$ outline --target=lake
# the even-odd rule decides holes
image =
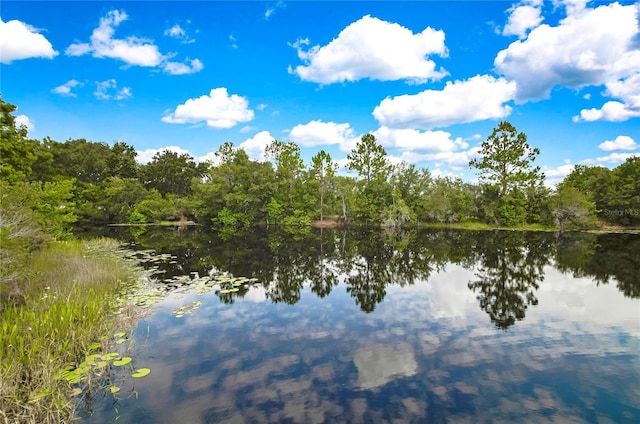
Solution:
[[[113,370],[112,379],[122,387],[119,393],[86,394],[77,411],[83,423],[159,423],[413,423],[565,422],[576,423],[640,423],[640,235],[612,234],[445,231],[315,230],[291,234],[275,230],[253,229],[241,235],[212,233],[198,228],[183,230],[133,228],[111,233],[137,249],[151,249],[174,256],[161,264],[157,275],[172,285],[182,275],[203,279],[223,273],[257,279],[234,290],[176,291],[154,306],[152,314],[138,322],[126,351],[138,366],[152,369],[146,378],[130,379],[123,370]]]

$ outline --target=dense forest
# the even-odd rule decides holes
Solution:
[[[267,162],[251,160],[246,152],[227,141],[217,150],[215,163],[195,161],[192,156],[168,151],[158,152],[147,165],[136,163],[136,149],[121,140],[112,144],[76,139],[59,142],[46,137],[42,140],[31,140],[25,127],[16,127],[14,112],[16,107],[0,98],[2,113],[0,164],[3,240],[10,236],[11,228],[28,228],[28,220],[50,236],[60,239],[70,234],[73,228],[118,223],[146,223],[162,221],[191,220],[203,225],[238,230],[258,223],[291,227],[309,226],[314,221],[330,219],[334,222],[398,227],[430,223],[484,223],[498,227],[535,226],[555,226],[561,229],[585,229],[604,223],[625,226],[640,225],[640,157],[633,157],[613,169],[597,166],[578,165],[553,191],[544,185],[544,175],[535,163],[539,150],[528,145],[526,135],[507,122],[501,122],[482,144],[481,157],[468,164],[479,172],[479,184],[471,184],[451,177],[433,177],[428,170],[406,163],[391,165],[384,148],[372,134],[365,135],[347,157],[352,176],[339,174],[337,166],[328,153],[321,149],[307,165],[302,159],[299,146],[293,142],[273,141],[266,150]]]

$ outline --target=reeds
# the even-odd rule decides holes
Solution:
[[[6,304],[0,315],[0,422],[11,423],[63,423],[72,419],[75,404],[70,399],[71,387],[67,381],[59,376],[64,367],[77,364],[96,346],[96,342],[108,343],[104,336],[110,335],[127,317],[115,314],[120,306],[116,300],[119,292],[135,280],[136,267],[119,255],[116,241],[104,240],[88,242],[75,241],[53,243],[43,251],[34,253],[25,274],[27,278],[23,287],[24,301],[22,305]]]

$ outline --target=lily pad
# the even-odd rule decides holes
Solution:
[[[150,369],[148,368],[140,368],[133,373],[132,372],[131,377],[136,378],[141,378],[146,376],[150,373]]]
[[[130,363],[132,359],[131,357],[122,357],[121,359],[113,361],[113,365],[116,366],[123,366]]]
[[[110,388],[109,389],[112,394],[114,394],[120,391],[121,390],[120,387],[116,386],[110,386]]]
[[[101,359],[104,361],[109,361],[117,358],[121,355],[119,353],[115,352],[111,352],[101,356]]]
[[[96,342],[89,345],[88,348],[90,351],[99,349],[102,345],[101,344]]]
[[[114,338],[122,338],[126,336],[126,333],[124,332],[119,332],[114,334]]]
[[[69,395],[72,397],[74,397],[80,395],[82,393],[82,389],[77,387],[73,389]]]

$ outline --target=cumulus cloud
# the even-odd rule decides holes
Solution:
[[[615,164],[623,162],[632,157],[640,157],[640,152],[630,153],[622,153],[614,152],[609,155],[596,158],[597,159],[585,159],[582,163],[593,164],[599,164],[610,163]]]
[[[571,164],[570,160],[565,160],[564,164],[558,166],[554,168],[550,168],[545,166],[541,169],[546,178],[545,181],[545,185],[548,187],[553,188],[559,183],[575,169],[575,165]]]
[[[259,161],[266,161],[265,150],[267,146],[273,142],[274,138],[268,131],[263,131],[258,133],[253,137],[247,139],[239,145],[239,148],[244,150],[251,159]]]
[[[583,121],[604,121],[619,122],[640,116],[640,71],[633,76],[626,78],[605,83],[606,89],[604,95],[622,100],[622,102],[618,101],[608,101],[600,108],[583,109],[580,113],[580,115],[573,118],[574,122]]]
[[[213,165],[219,165],[220,161],[219,156],[216,155],[216,151],[211,151],[213,152],[209,152],[204,155],[200,156],[198,156],[195,160],[200,163],[204,162],[208,162]]]
[[[469,145],[460,138],[452,139],[450,133],[441,130],[433,131],[421,131],[413,129],[393,129],[383,126],[373,133],[380,144],[389,149],[401,149],[407,151],[419,151],[448,152],[467,148]]]
[[[464,170],[468,169],[469,160],[480,157],[479,152],[481,147],[475,146],[466,150],[458,151],[447,151],[431,153],[427,153],[416,151],[404,151],[398,159],[409,163],[431,162],[435,162],[437,167],[444,166],[456,170]]]
[[[15,116],[15,124],[17,128],[21,127],[22,126],[26,127],[29,133],[33,131],[35,128],[35,126],[33,122],[27,115],[22,114]]]
[[[176,62],[169,61],[164,63],[163,68],[164,71],[172,75],[180,75],[197,73],[204,68],[203,64],[199,59],[195,59],[191,60],[187,59],[186,63]]]
[[[226,128],[230,128],[241,122],[246,122],[251,121],[254,117],[254,111],[248,108],[248,102],[246,98],[234,94],[230,96],[225,87],[212,89],[208,95],[203,95],[197,98],[188,99],[185,103],[178,105],[173,113],[166,114],[162,119],[162,122],[180,124],[193,124],[205,121],[208,127],[217,129]]]
[[[123,100],[132,96],[131,87],[124,87],[120,89],[117,88],[117,81],[114,79],[108,79],[110,80],[100,81],[96,82],[96,91],[93,93],[95,97],[101,100]]]
[[[622,135],[616,137],[614,141],[608,140],[602,143],[598,146],[600,150],[605,151],[630,150],[635,150],[640,146],[629,136]]]
[[[72,79],[63,84],[52,89],[51,92],[63,96],[73,97],[77,97],[76,93],[71,90],[76,87],[80,87],[84,85],[82,82]]]
[[[349,150],[356,144],[359,139],[355,134],[349,123],[343,123],[325,122],[318,120],[313,120],[306,124],[300,124],[293,127],[289,133],[289,139],[304,147],[310,147],[324,145],[339,144],[342,146],[350,146]]]
[[[79,56],[90,53],[96,58],[110,58],[122,61],[128,66],[159,67],[169,74],[181,74],[198,72],[203,68],[202,64],[197,58],[186,63],[173,62],[169,60],[176,54],[163,55],[159,50],[158,46],[151,40],[134,36],[119,39],[114,37],[116,28],[129,18],[126,12],[113,9],[100,19],[99,25],[93,32],[88,43],[76,43],[69,45],[64,54],[71,56]]]
[[[0,19],[0,63],[9,64],[15,60],[19,60],[31,58],[45,58],[52,59],[59,54],[54,50],[52,44],[35,28],[27,24],[17,20],[13,20],[5,22]]]
[[[517,40],[498,53],[494,61],[495,69],[508,79],[517,82],[517,100],[521,102],[548,98],[553,87],[560,86],[575,88],[592,85],[602,85],[636,74],[640,68],[640,50],[634,47],[634,41],[638,36],[638,4],[624,6],[617,3],[590,8],[585,8],[585,2],[574,2],[566,5],[567,17],[561,20],[557,26],[542,24],[533,29],[525,40]]]
[[[616,101],[607,101],[601,108],[581,109],[580,115],[572,117],[574,122],[585,121],[601,121],[620,122],[625,121],[631,118],[640,116],[640,110],[633,110],[629,108],[623,103]]]
[[[316,45],[305,51],[302,47],[309,44],[309,39],[299,40],[291,45],[298,51],[298,56],[305,64],[289,70],[303,80],[326,84],[349,81],[355,81],[365,78],[384,81],[395,80],[406,80],[413,83],[423,83],[429,80],[437,80],[447,75],[446,71],[436,68],[436,64],[425,57],[435,54],[442,57],[448,56],[444,32],[428,27],[416,35],[410,30],[398,24],[385,21],[367,15],[343,29],[337,37],[325,46]]]
[[[374,109],[373,115],[382,125],[397,128],[417,128],[426,129],[489,119],[499,119],[508,116],[511,112],[511,107],[505,104],[514,98],[516,90],[516,83],[486,75],[478,75],[464,81],[448,82],[442,90],[427,90],[414,95],[403,95],[392,98],[386,98]]]
[[[170,151],[176,153],[180,155],[187,154],[192,156],[189,151],[178,146],[168,146],[157,149],[148,149],[141,151],[137,151],[136,159],[137,163],[146,164],[151,161],[154,156],[158,153],[166,151]]]
[[[516,35],[521,39],[525,38],[528,31],[540,25],[543,19],[541,15],[540,7],[542,3],[541,1],[531,1],[527,2],[524,2],[509,9],[510,14],[507,23],[503,29],[502,34],[505,35]]]

